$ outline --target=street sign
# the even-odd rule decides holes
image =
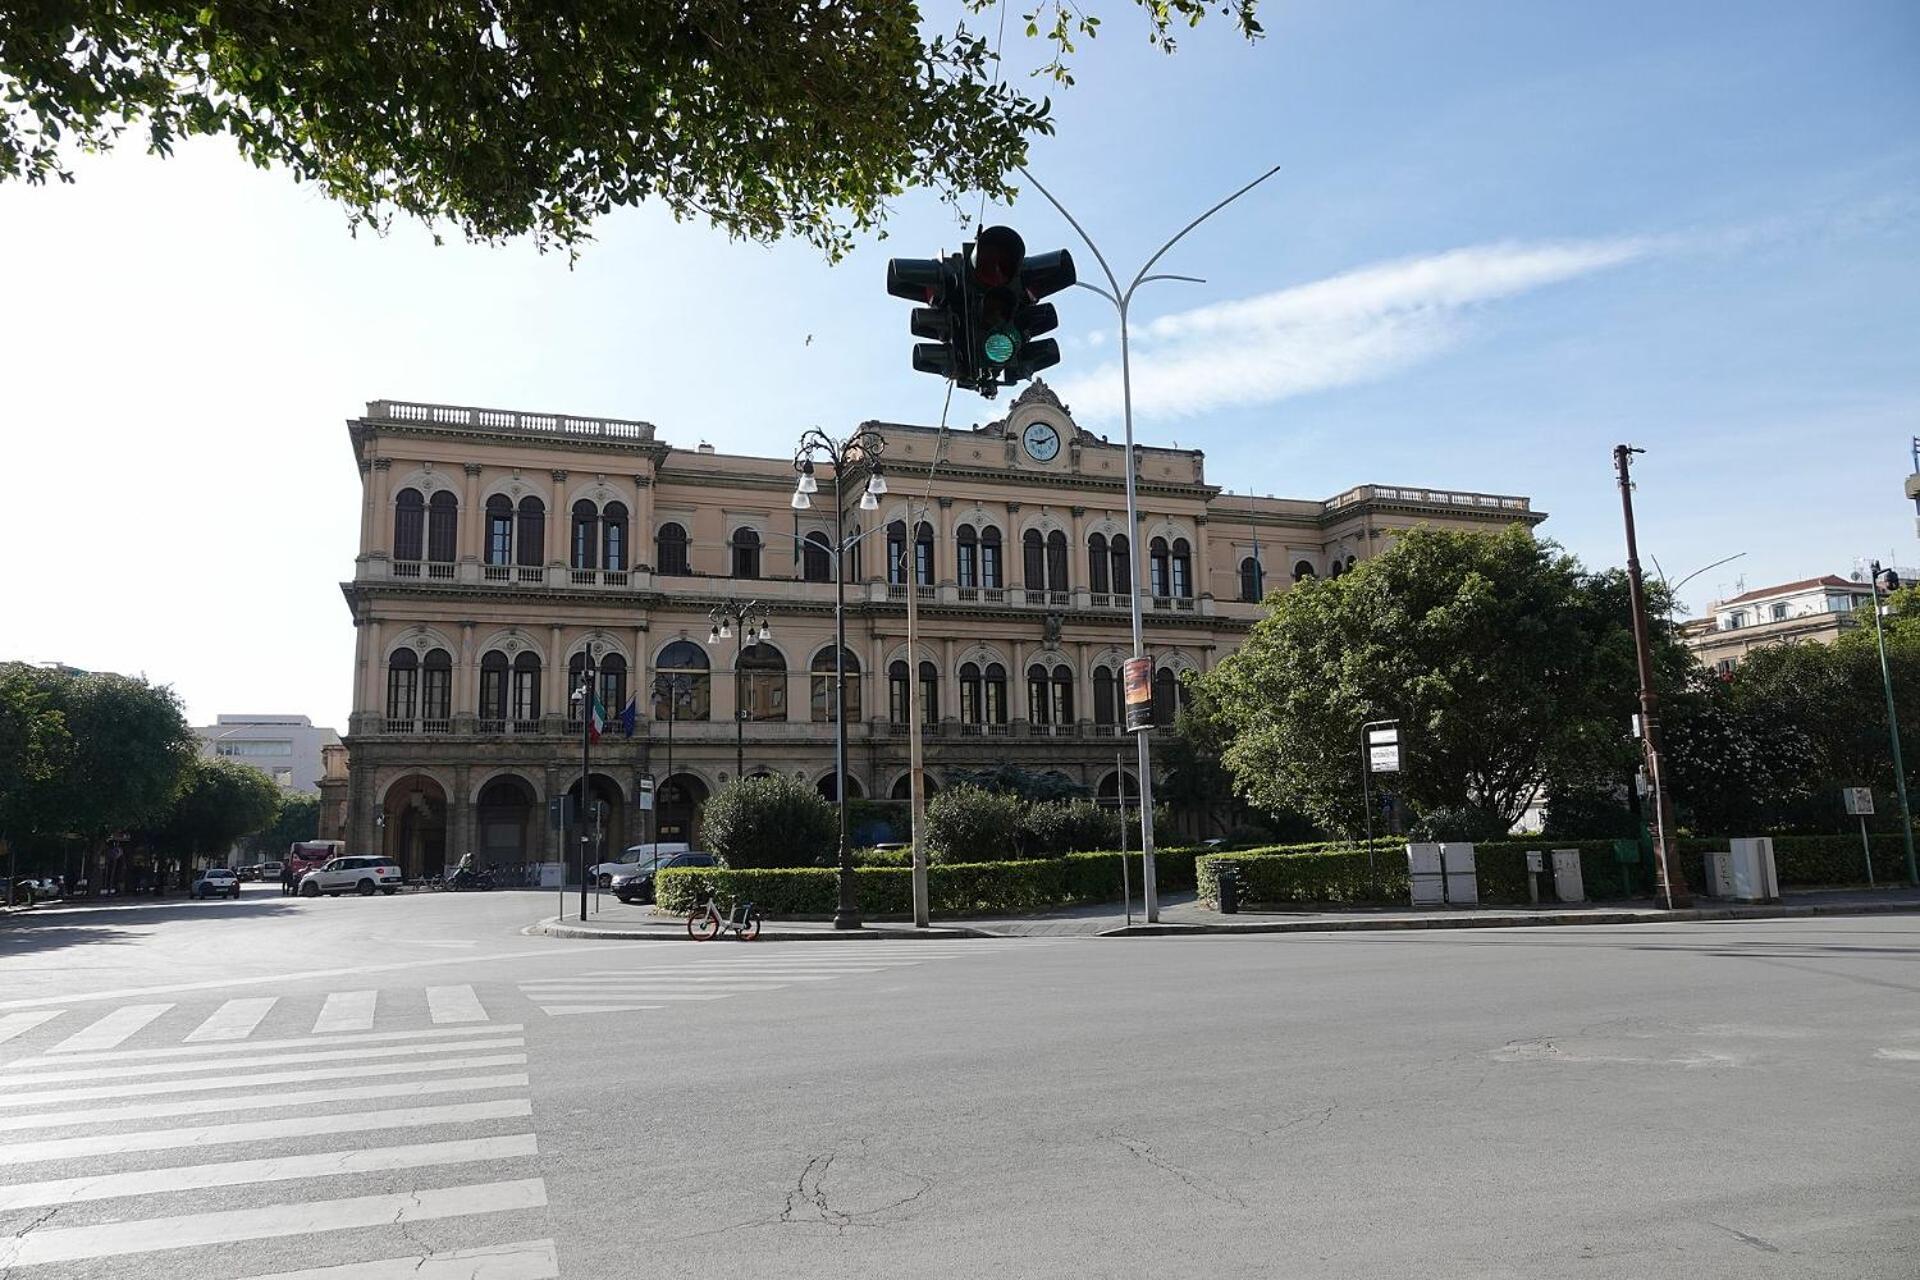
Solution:
[[[1368,730],[1369,768],[1371,772],[1400,772],[1400,752],[1398,728],[1380,728]]]
[[[1846,812],[1850,815],[1871,816],[1875,813],[1872,791],[1870,787],[1849,787],[1841,789]]]
[[[1129,732],[1151,730],[1153,723],[1152,688],[1153,661],[1150,657],[1128,658],[1123,665],[1125,727]]]

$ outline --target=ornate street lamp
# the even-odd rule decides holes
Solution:
[[[736,781],[744,777],[744,725],[749,713],[744,701],[740,662],[747,642],[762,643],[770,641],[771,633],[765,605],[757,601],[742,602],[729,598],[713,608],[709,613],[710,633],[707,642],[710,646],[730,637],[736,640],[736,656],[734,665],[736,741]]]

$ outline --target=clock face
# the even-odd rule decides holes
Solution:
[[[1024,448],[1030,457],[1039,462],[1049,462],[1059,453],[1060,441],[1058,430],[1047,422],[1037,421],[1030,424],[1022,434]]]

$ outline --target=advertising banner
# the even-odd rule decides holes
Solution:
[[[1153,661],[1150,657],[1130,658],[1124,663],[1123,672],[1125,727],[1129,732],[1151,730],[1153,723],[1152,690]]]

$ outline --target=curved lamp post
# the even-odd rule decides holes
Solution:
[[[819,486],[815,475],[816,463],[831,466],[833,473],[835,535],[832,553],[835,585],[835,683],[833,704],[835,729],[835,788],[839,822],[838,843],[838,902],[833,920],[834,929],[848,930],[861,928],[854,885],[848,826],[847,728],[845,720],[845,554],[851,545],[846,538],[844,492],[849,481],[866,480],[859,502],[862,510],[874,510],[888,489],[878,461],[886,443],[878,432],[864,426],[843,440],[837,440],[815,427],[801,436],[792,464],[799,477],[790,504],[795,511],[809,510]]]
[[[712,646],[729,637],[736,639],[736,656],[734,665],[736,742],[736,782],[744,778],[744,724],[749,714],[742,697],[743,689],[740,663],[747,642],[764,643],[772,638],[766,607],[758,601],[742,602],[729,597],[709,612],[710,632],[707,643]]]

